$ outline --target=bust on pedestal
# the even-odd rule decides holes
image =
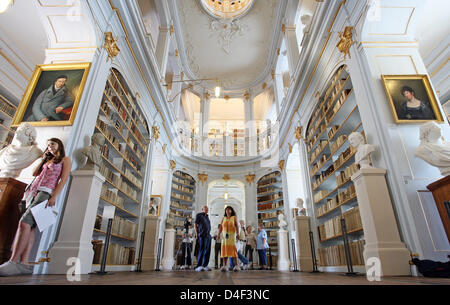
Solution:
[[[29,166],[40,157],[43,153],[37,146],[35,142],[36,138],[36,129],[27,123],[23,123],[17,129],[12,143],[0,151],[0,264],[8,260],[11,254],[11,247],[20,217],[19,204],[22,198],[26,188],[26,184],[14,179],[20,175],[21,171]]]
[[[289,254],[288,231],[286,230],[287,222],[286,224],[284,213],[283,215],[282,213],[278,215],[279,225],[280,228],[277,233],[278,243],[278,256],[277,269],[281,271],[289,271],[290,265]]]
[[[432,193],[440,216],[449,241],[450,243],[450,220],[445,203],[450,201],[450,142],[445,141],[442,136],[440,127],[434,122],[428,122],[420,127],[420,144],[415,151],[415,156],[420,158],[429,164],[439,169],[444,178],[440,179],[429,185],[427,187]]]
[[[380,276],[395,276],[410,275],[411,272],[409,263],[410,257],[409,251],[401,240],[394,212],[385,177],[386,170],[372,167],[369,160],[369,156],[375,149],[374,145],[364,144],[362,135],[358,133],[352,133],[349,137],[350,144],[358,149],[355,156],[356,162],[360,167],[360,170],[351,177],[355,185],[358,200],[358,204],[366,243],[363,251],[364,261],[366,262],[371,258],[377,258],[380,262],[381,272]]]
[[[162,269],[167,271],[168,270],[172,270],[175,263],[174,257],[175,237],[175,233],[176,233],[175,229],[168,227],[170,228],[166,228],[165,232],[164,243],[164,253],[162,261]]]

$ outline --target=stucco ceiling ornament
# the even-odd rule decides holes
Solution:
[[[245,176],[245,178],[246,182],[250,184],[254,182],[255,180],[255,174],[249,174]]]
[[[349,26],[345,27],[343,34],[342,32],[338,32],[338,37],[339,35],[340,40],[337,45],[338,50],[342,53],[344,54],[344,59],[346,59],[347,54],[351,60],[350,49],[350,47],[354,44],[356,43],[353,39],[352,33],[353,27]]]
[[[199,179],[202,184],[206,182],[208,178],[208,174],[200,174],[199,172],[198,177]]]
[[[218,34],[218,42],[224,52],[231,55],[231,44],[236,35],[236,34],[243,35],[244,33],[245,26],[243,26],[237,18],[236,20],[230,19],[219,19],[211,21],[210,27],[214,32]]]
[[[104,47],[106,50],[108,54],[108,58],[107,61],[109,61],[109,59],[113,59],[119,54],[120,50],[120,49],[117,44],[118,40],[118,38],[114,39],[112,32],[106,32],[105,35],[105,40]]]
[[[174,170],[176,167],[176,162],[174,160],[170,160],[170,170]]]

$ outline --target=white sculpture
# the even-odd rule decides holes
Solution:
[[[154,216],[159,216],[158,213],[158,208],[161,202],[161,198],[159,197],[152,197],[150,200],[149,211],[149,215]]]
[[[286,229],[287,224],[285,220],[285,217],[283,213],[282,213],[278,215],[279,225],[279,226],[280,229],[278,230],[282,231]]]
[[[297,201],[297,206],[299,209],[297,217],[298,216],[306,216],[306,210],[304,206],[304,202],[302,198],[298,198]]]
[[[102,157],[101,150],[105,142],[105,139],[102,134],[98,133],[96,133],[92,136],[91,141],[91,145],[87,147],[83,148],[82,153],[87,157],[87,161],[85,166],[81,169],[86,170],[94,169],[96,166],[101,167],[103,161]]]
[[[300,19],[302,24],[305,26],[303,30],[304,35],[305,34],[309,32],[311,27],[312,16],[308,14],[303,14]]]
[[[355,163],[359,165],[361,169],[364,168],[372,168],[369,158],[371,153],[375,151],[375,146],[369,144],[365,144],[364,138],[363,137],[361,133],[357,132],[354,132],[350,134],[348,139],[350,144],[354,147],[355,147],[357,151],[355,157]]]
[[[36,142],[36,129],[27,123],[22,123],[17,129],[12,143],[0,151],[0,178],[15,178],[19,176],[21,171],[29,166],[40,157],[44,154],[37,146]]]
[[[446,142],[442,137],[441,130],[439,126],[434,122],[428,122],[420,127],[420,139],[421,143],[415,151],[415,156],[420,158],[431,165],[437,167],[440,171],[443,176],[447,176],[450,175],[450,142]]]

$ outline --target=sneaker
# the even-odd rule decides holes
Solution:
[[[184,270],[185,268],[185,266],[183,264],[181,267],[180,265],[180,270]]]
[[[247,270],[249,265],[250,264],[244,264],[242,268],[243,270]]]
[[[200,272],[204,270],[205,269],[201,266],[200,266],[196,268],[195,269],[196,272]]]
[[[236,266],[233,268],[233,272],[234,270],[236,272],[242,270],[238,267],[240,266]]]
[[[208,267],[204,267],[203,270],[203,271],[207,271],[207,272],[212,270]]]
[[[222,266],[220,270],[223,272],[229,271],[228,270],[227,266]]]
[[[17,265],[17,266],[20,271],[22,275],[29,275],[33,274],[33,268],[32,266],[28,266],[20,263],[18,264]]]
[[[21,275],[22,273],[17,263],[10,261],[8,261],[0,266],[0,277],[4,277],[11,276]]]

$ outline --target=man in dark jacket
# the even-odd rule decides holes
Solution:
[[[208,268],[211,246],[211,237],[210,232],[211,228],[210,221],[208,215],[208,208],[206,205],[202,207],[202,212],[197,214],[195,220],[195,231],[199,241],[199,249],[197,261],[197,265],[195,269],[196,272],[203,271],[209,271],[212,269]]]
[[[69,94],[68,89],[65,85],[67,80],[67,76],[61,74],[55,81],[53,85],[49,88],[45,90],[38,96],[33,105],[32,110],[32,114],[27,119],[27,121],[36,122],[56,121],[60,121],[64,120],[62,111],[67,108],[72,107],[74,103],[73,97]]]

